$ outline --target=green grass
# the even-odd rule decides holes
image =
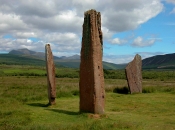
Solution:
[[[48,75],[46,73],[46,68],[41,66],[29,66],[23,65],[25,66],[19,65],[0,65],[0,76],[44,76]],[[79,76],[79,71],[78,69],[66,68],[56,68],[55,73],[56,77],[59,78],[68,78],[66,77],[73,78],[78,78]]]
[[[29,66],[23,65],[0,65],[0,76],[46,76],[46,71],[45,67],[41,66],[33,66],[27,65]],[[173,70],[144,70],[143,69],[142,74],[143,79],[151,79],[163,81],[172,80],[174,80],[175,75],[175,71]],[[79,78],[79,69],[68,68],[64,68],[56,67],[56,74],[55,74],[57,78]],[[124,69],[118,70],[108,70],[104,69],[104,75],[105,79],[126,79],[125,71]]]
[[[150,92],[139,94],[121,94],[112,92],[117,88],[122,88],[128,85],[127,84],[126,80],[118,79],[106,79],[105,82],[106,96],[105,111],[105,115],[99,115],[88,113],[79,113],[79,97],[78,84],[79,80],[76,78],[56,78],[57,92],[56,105],[52,106],[47,105],[48,101],[47,96],[47,82],[46,77],[33,77],[9,76],[7,77],[0,77],[0,129],[3,130],[72,130],[98,130],[115,129],[119,129],[126,130],[124,129],[139,130],[146,129],[156,130],[175,129],[175,81],[145,80],[143,82],[143,88],[144,89]],[[148,90],[154,88],[154,91]]]

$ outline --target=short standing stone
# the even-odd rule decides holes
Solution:
[[[55,104],[56,93],[56,89],[55,76],[55,68],[54,64],[53,57],[50,45],[48,44],[47,43],[45,47],[45,51],[46,57],[45,55],[46,59],[46,64],[47,74],[48,90],[48,94],[49,104],[51,105]]]
[[[134,59],[134,60],[129,63],[125,69],[126,76],[128,84],[129,89],[131,94],[134,93],[142,93],[142,63],[141,56],[137,54]]]
[[[83,33],[82,44],[81,53],[80,74],[80,80],[79,84],[80,92],[80,111],[83,112],[89,112],[98,114],[102,114],[104,113],[105,97],[104,82],[103,67],[102,63],[103,45],[102,39],[101,22],[101,17],[100,12],[96,12],[96,10],[90,10],[84,13]]]

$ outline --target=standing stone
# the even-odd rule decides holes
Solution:
[[[137,54],[136,55],[133,61],[132,61],[126,66],[125,71],[128,84],[129,89],[131,94],[134,93],[142,93],[142,63],[141,56]]]
[[[48,94],[49,104],[51,105],[55,104],[56,93],[56,89],[55,76],[55,68],[54,64],[53,57],[51,49],[50,44],[46,44],[45,48],[45,52],[46,56],[45,55],[46,59],[46,64],[47,74],[48,90]]]
[[[102,37],[101,24],[101,14],[95,10],[90,10],[84,13],[84,15],[83,32],[81,54],[80,73],[80,80],[79,84],[80,92],[80,111],[83,112],[89,112],[97,114],[102,114],[104,113],[105,97],[104,80],[103,69],[102,61],[103,47]]]

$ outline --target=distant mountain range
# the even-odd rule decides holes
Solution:
[[[30,65],[45,66],[45,53],[41,52],[37,52],[29,50],[25,48],[24,49],[12,50],[7,54],[0,54],[0,64],[8,64],[25,65]],[[80,62],[80,56],[78,55],[72,55],[74,56],[65,57],[67,56],[58,57],[54,56],[54,62],[57,67],[62,67],[75,68],[79,68]],[[110,63],[103,61],[103,65],[104,69],[121,69],[125,68],[126,64],[116,64]]]
[[[25,48],[23,49],[13,50],[11,51],[7,54],[0,54],[0,64],[8,64],[25,65],[30,65],[45,66],[45,53],[41,52],[37,52],[29,50]],[[147,58],[142,60],[142,68],[145,69],[175,69],[175,53],[171,54],[161,55],[159,55]],[[56,66],[59,67],[60,67],[79,68],[80,62],[80,56],[78,55],[72,55],[74,56],[66,57],[67,56],[58,57],[54,56],[54,61]],[[123,69],[125,68],[127,64],[116,64],[103,61],[103,68],[106,69]]]
[[[34,58],[45,59],[45,53],[41,52],[37,52],[29,50],[25,48],[21,49],[15,50],[11,50],[8,54],[16,55],[29,56]],[[67,56],[58,57],[54,56],[54,59],[80,59],[80,56],[78,55],[72,55],[74,56],[66,57]]]

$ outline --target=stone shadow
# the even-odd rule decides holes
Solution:
[[[49,104],[37,103],[29,103],[26,105],[37,107],[47,107],[45,110],[56,112],[65,114],[70,115],[77,115],[82,114],[80,112],[76,112],[64,110],[52,108],[49,108],[49,106],[52,106],[48,103]]]
[[[48,104],[38,103],[29,103],[26,105],[37,107],[46,107],[50,106],[49,102]]]
[[[124,94],[128,94],[129,92],[129,91],[128,87],[124,86],[125,87],[118,87],[114,88],[113,92],[115,93]]]
[[[56,112],[65,114],[70,115],[77,115],[82,114],[80,112],[76,112],[64,110],[58,109],[44,109],[46,110]]]

